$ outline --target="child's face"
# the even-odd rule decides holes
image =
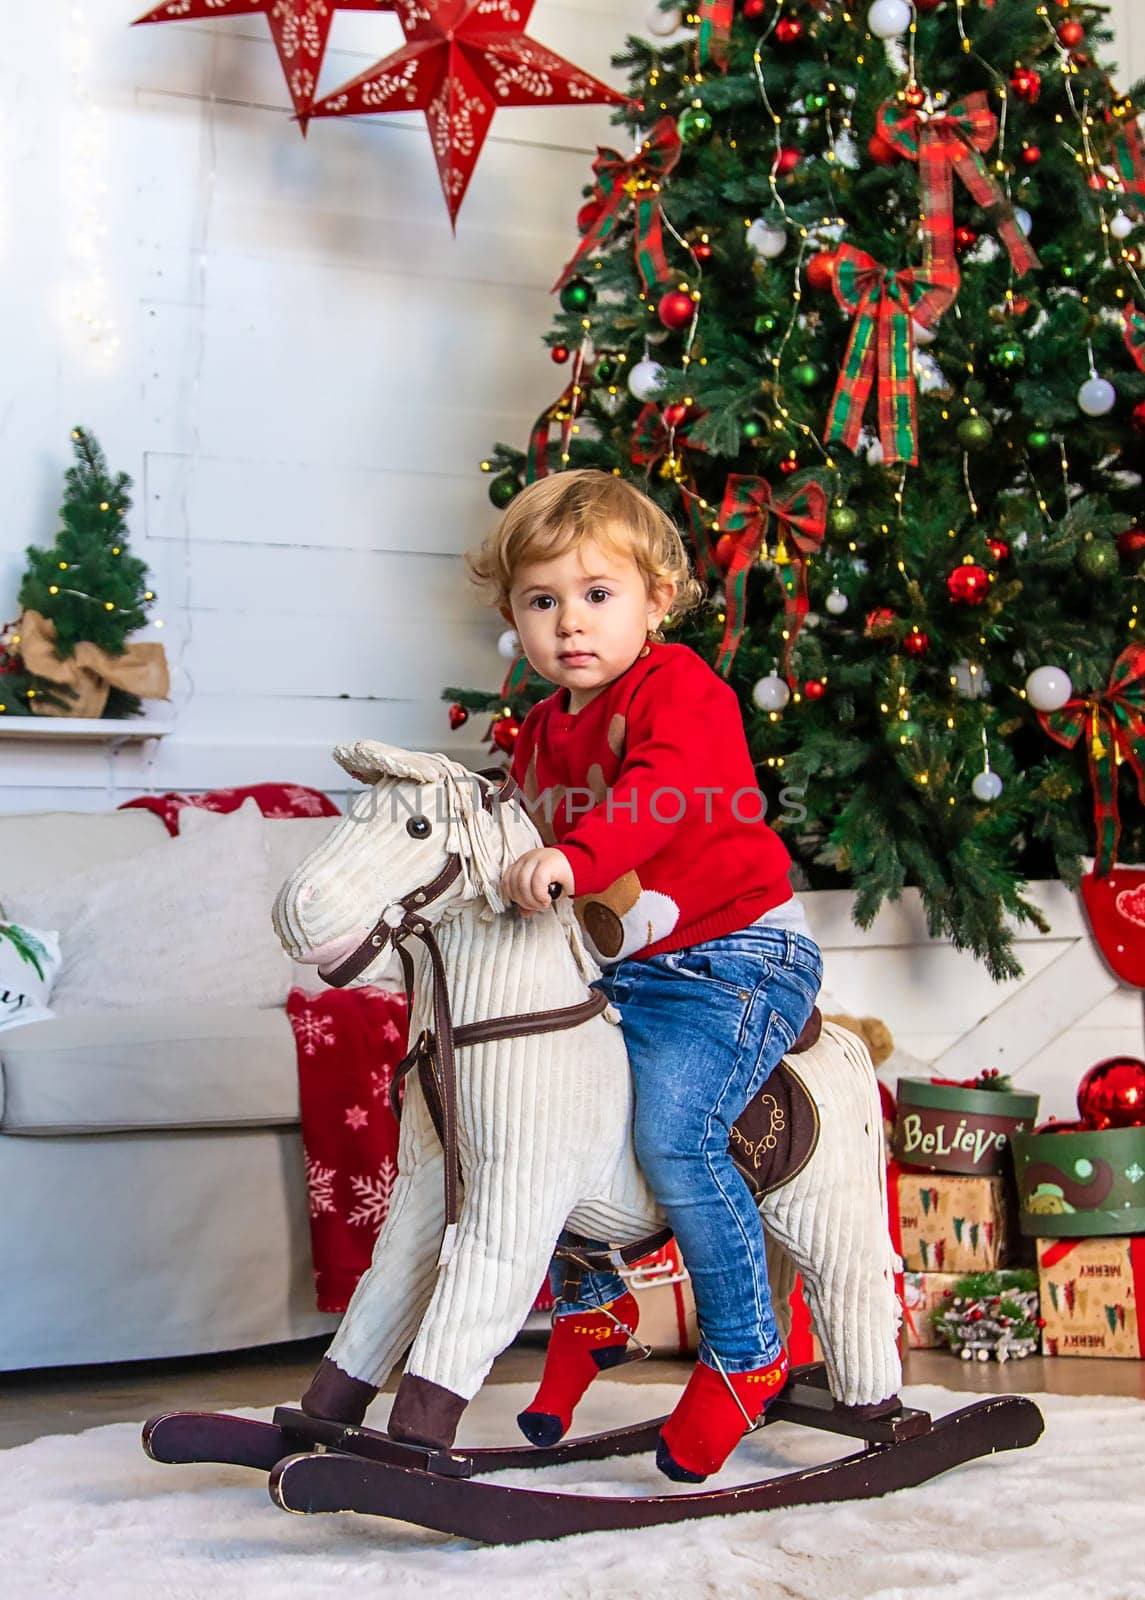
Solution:
[[[570,690],[570,711],[577,711],[637,660],[649,629],[658,627],[671,603],[675,587],[670,584],[650,597],[644,575],[631,558],[586,542],[558,557],[522,566],[515,574],[510,599],[513,621],[530,664],[546,679]]]

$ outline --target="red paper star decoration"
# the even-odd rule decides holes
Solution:
[[[312,106],[312,116],[339,116],[424,110],[447,205],[454,224],[497,106],[577,104],[622,102],[626,97],[524,35],[535,0],[393,0],[406,40],[404,46]]]
[[[300,125],[305,132],[335,10],[380,11],[392,10],[392,0],[167,0],[136,20],[138,24],[262,14],[267,18]]]

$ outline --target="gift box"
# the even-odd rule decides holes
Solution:
[[[1014,1135],[1013,1148],[1021,1233],[1038,1238],[1089,1238],[1106,1235],[1122,1238],[1145,1230],[1145,1127],[1126,1128]]]
[[[903,1272],[900,1296],[903,1314],[902,1325],[902,1341],[904,1348],[928,1349],[940,1347],[945,1342],[940,1338],[933,1321],[935,1314],[941,1311],[953,1293],[953,1286],[959,1279],[959,1273],[911,1271],[907,1270]]]
[[[1145,1284],[1145,1236],[1068,1239],[1038,1238],[1037,1246],[1044,1353],[1048,1356],[1085,1356],[1109,1358],[1145,1358],[1145,1332],[1139,1324],[1137,1306]]]
[[[1039,1096],[1006,1088],[977,1088],[970,1085],[904,1077],[897,1082],[896,1117],[891,1149],[898,1163],[917,1168],[975,1176],[1000,1175],[1009,1172],[1009,1148],[1012,1135],[1029,1130],[1036,1120]]]
[[[992,1269],[1007,1263],[1010,1237],[1006,1189],[1002,1177],[976,1177],[908,1172],[892,1161],[888,1170],[888,1197],[892,1238],[906,1269],[918,1272],[962,1273]]]

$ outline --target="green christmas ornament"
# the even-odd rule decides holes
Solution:
[[[859,531],[860,523],[860,516],[854,507],[847,505],[841,505],[831,509],[828,520],[829,529],[834,534],[841,537],[849,538]]]
[[[711,114],[701,106],[693,105],[686,108],[677,119],[677,131],[682,142],[687,145],[697,144],[712,132],[713,122]]]
[[[1023,368],[1026,360],[1026,349],[1018,340],[1008,339],[997,346],[989,353],[989,363],[997,370],[1004,372],[1014,372]]]
[[[1051,447],[1053,440],[1052,434],[1047,430],[1040,428],[1034,428],[1027,436],[1027,447],[1037,453],[1043,453]]]
[[[793,381],[798,387],[806,389],[814,387],[819,381],[821,375],[820,370],[814,362],[805,360],[798,363],[792,368],[791,376]]]
[[[826,109],[828,102],[828,96],[821,92],[815,91],[805,96],[804,101],[805,108],[811,112],[818,112]]]
[[[917,739],[922,731],[921,724],[913,719],[907,719],[891,723],[891,735],[897,742],[904,738],[911,740]]]
[[[765,431],[763,422],[756,418],[750,418],[742,425],[742,437],[749,442],[754,441],[761,437]]]
[[[958,442],[968,451],[978,451],[986,449],[993,440],[994,430],[988,419],[979,415],[972,415],[962,420],[956,429]]]
[[[561,306],[568,313],[582,313],[591,307],[596,297],[594,288],[583,276],[574,276],[561,288],[559,297]]]
[[[611,356],[603,356],[597,363],[594,370],[594,376],[597,383],[606,386],[616,382],[619,367],[619,363]]]
[[[1076,558],[1077,567],[1084,576],[1094,579],[1106,578],[1118,569],[1118,554],[1114,543],[1089,531],[1082,535]]]
[[[754,330],[757,334],[769,335],[775,332],[778,326],[778,317],[771,313],[765,313],[756,317],[754,323]]]
[[[503,472],[492,479],[488,488],[489,498],[494,506],[502,510],[508,507],[522,487],[517,477],[511,472]]]

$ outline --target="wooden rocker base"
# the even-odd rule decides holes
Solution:
[[[160,1462],[209,1461],[247,1466],[268,1472],[270,1497],[279,1508],[300,1514],[345,1511],[389,1517],[483,1543],[506,1544],[563,1537],[575,1533],[645,1527],[693,1518],[871,1497],[926,1482],[953,1467],[997,1451],[1029,1447],[1040,1437],[1044,1422],[1035,1404],[1021,1396],[983,1400],[933,1422],[926,1413],[903,1407],[882,1418],[866,1418],[835,1402],[826,1390],[821,1366],[794,1369],[784,1390],[766,1413],[765,1425],[788,1421],[859,1439],[864,1448],[833,1462],[726,1489],[644,1496],[592,1496],[481,1483],[479,1474],[609,1458],[654,1450],[663,1418],[546,1447],[518,1446],[441,1451],[396,1441],[380,1430],[319,1421],[294,1408],[278,1407],[271,1424],[211,1413],[173,1412],[152,1417],[143,1428],[143,1450]]]

